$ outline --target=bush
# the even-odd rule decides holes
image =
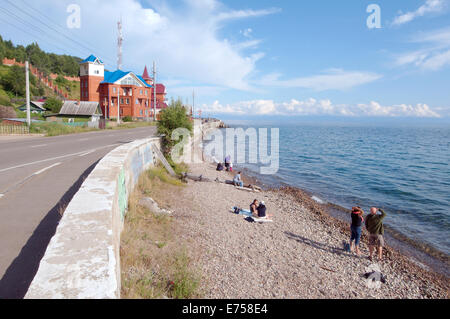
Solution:
[[[52,97],[49,97],[46,101],[44,105],[44,106],[46,109],[51,111],[51,112],[56,114],[59,113],[63,104],[63,103],[60,99]]]
[[[15,65],[10,67],[7,73],[0,79],[0,83],[6,91],[10,91],[19,96],[25,96],[25,88],[26,84],[24,68]]]
[[[173,147],[178,142],[171,139],[173,131],[179,128],[185,128],[192,132],[193,126],[191,121],[187,114],[187,109],[183,105],[180,99],[176,100],[172,100],[168,108],[165,109],[160,112],[160,120],[157,124],[158,133],[164,135],[163,140],[163,150],[166,156],[169,155]]]
[[[11,102],[10,98],[6,96],[0,96],[0,105],[6,106],[10,106],[12,105]]]
[[[132,122],[132,120],[131,116],[126,116],[122,118],[122,121],[125,122]]]

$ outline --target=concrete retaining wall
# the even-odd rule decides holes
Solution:
[[[160,138],[138,140],[138,141],[118,147],[103,158],[82,185],[66,209],[64,214],[40,264],[39,269],[25,297],[29,299],[54,298],[101,298],[120,298],[120,238],[129,195],[132,191],[141,173],[156,163],[156,158],[151,145],[160,146]]]
[[[223,123],[220,121],[210,121],[205,123],[198,119],[195,119],[194,122],[193,132],[193,136],[189,138],[188,142],[184,148],[183,154],[178,162],[191,163],[201,163],[203,160],[203,155],[197,151],[198,147],[202,142],[205,137],[211,132],[219,128]]]

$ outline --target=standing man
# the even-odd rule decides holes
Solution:
[[[378,257],[381,262],[382,260],[382,251],[385,244],[384,239],[384,231],[383,220],[387,214],[383,210],[373,207],[371,209],[371,214],[367,217],[365,222],[366,228],[369,233],[369,251],[370,253],[369,260],[373,262],[373,254],[376,245],[378,248]],[[379,210],[382,214],[376,214]]]

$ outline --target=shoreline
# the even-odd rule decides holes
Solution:
[[[344,299],[385,299],[420,299],[424,298],[439,299],[448,299],[449,283],[446,277],[425,269],[391,247],[384,248],[384,261],[368,261],[367,235],[363,234],[361,243],[362,257],[346,251],[343,246],[349,239],[349,225],[330,216],[305,192],[294,188],[267,190],[257,193],[243,191],[233,186],[215,182],[215,178],[229,179],[229,172],[215,172],[215,165],[209,162],[189,165],[191,174],[204,176],[210,181],[198,182],[189,180],[182,192],[165,203],[174,211],[174,219],[180,222],[180,239],[193,244],[197,267],[201,269],[204,295],[208,299],[246,299],[250,298],[267,299],[321,299],[325,298]],[[234,205],[245,208],[255,198],[266,201],[269,214],[274,214],[273,223],[264,224],[250,223],[241,216],[233,214],[230,210]],[[379,267],[387,282],[375,290],[363,276],[371,267]],[[245,184],[256,182],[243,175]]]
[[[447,280],[450,276],[449,257],[443,252],[428,244],[412,239],[385,224],[385,237],[390,247],[409,258],[412,258],[414,262],[418,263],[435,272],[440,275],[446,276]],[[350,221],[350,211],[344,207],[327,201],[321,203],[312,197],[316,196],[312,191],[306,190],[299,187],[289,185],[274,187],[265,184],[263,189],[277,191],[282,191],[286,189],[298,190],[302,195],[302,200],[312,201],[329,217],[349,225]],[[260,183],[260,175],[246,168],[238,168],[243,172],[248,174],[247,179],[252,183],[256,184]]]

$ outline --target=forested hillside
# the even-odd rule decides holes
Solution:
[[[17,106],[21,103],[12,103],[12,99],[21,98],[25,98],[25,71],[23,67],[15,66],[10,67],[1,65],[3,58],[14,59],[18,62],[24,62],[28,59],[33,66],[37,68],[47,76],[52,73],[60,75],[54,81],[59,87],[67,92],[69,99],[79,99],[79,82],[72,82],[67,80],[62,76],[78,76],[80,58],[64,55],[59,55],[42,51],[36,42],[25,47],[20,45],[15,45],[10,41],[4,41],[0,35],[0,105],[8,106],[13,105]],[[30,72],[30,90],[32,96],[41,96],[54,97],[58,96],[52,90],[42,83],[34,76]]]
[[[78,76],[79,72],[79,67],[78,63],[83,59],[76,57],[65,55],[59,55],[42,51],[36,42],[25,47],[21,45],[14,45],[12,41],[4,41],[0,35],[0,64],[4,57],[11,59],[15,58],[19,62],[23,62],[28,58],[31,64],[37,68],[46,75],[53,73],[70,76]]]

